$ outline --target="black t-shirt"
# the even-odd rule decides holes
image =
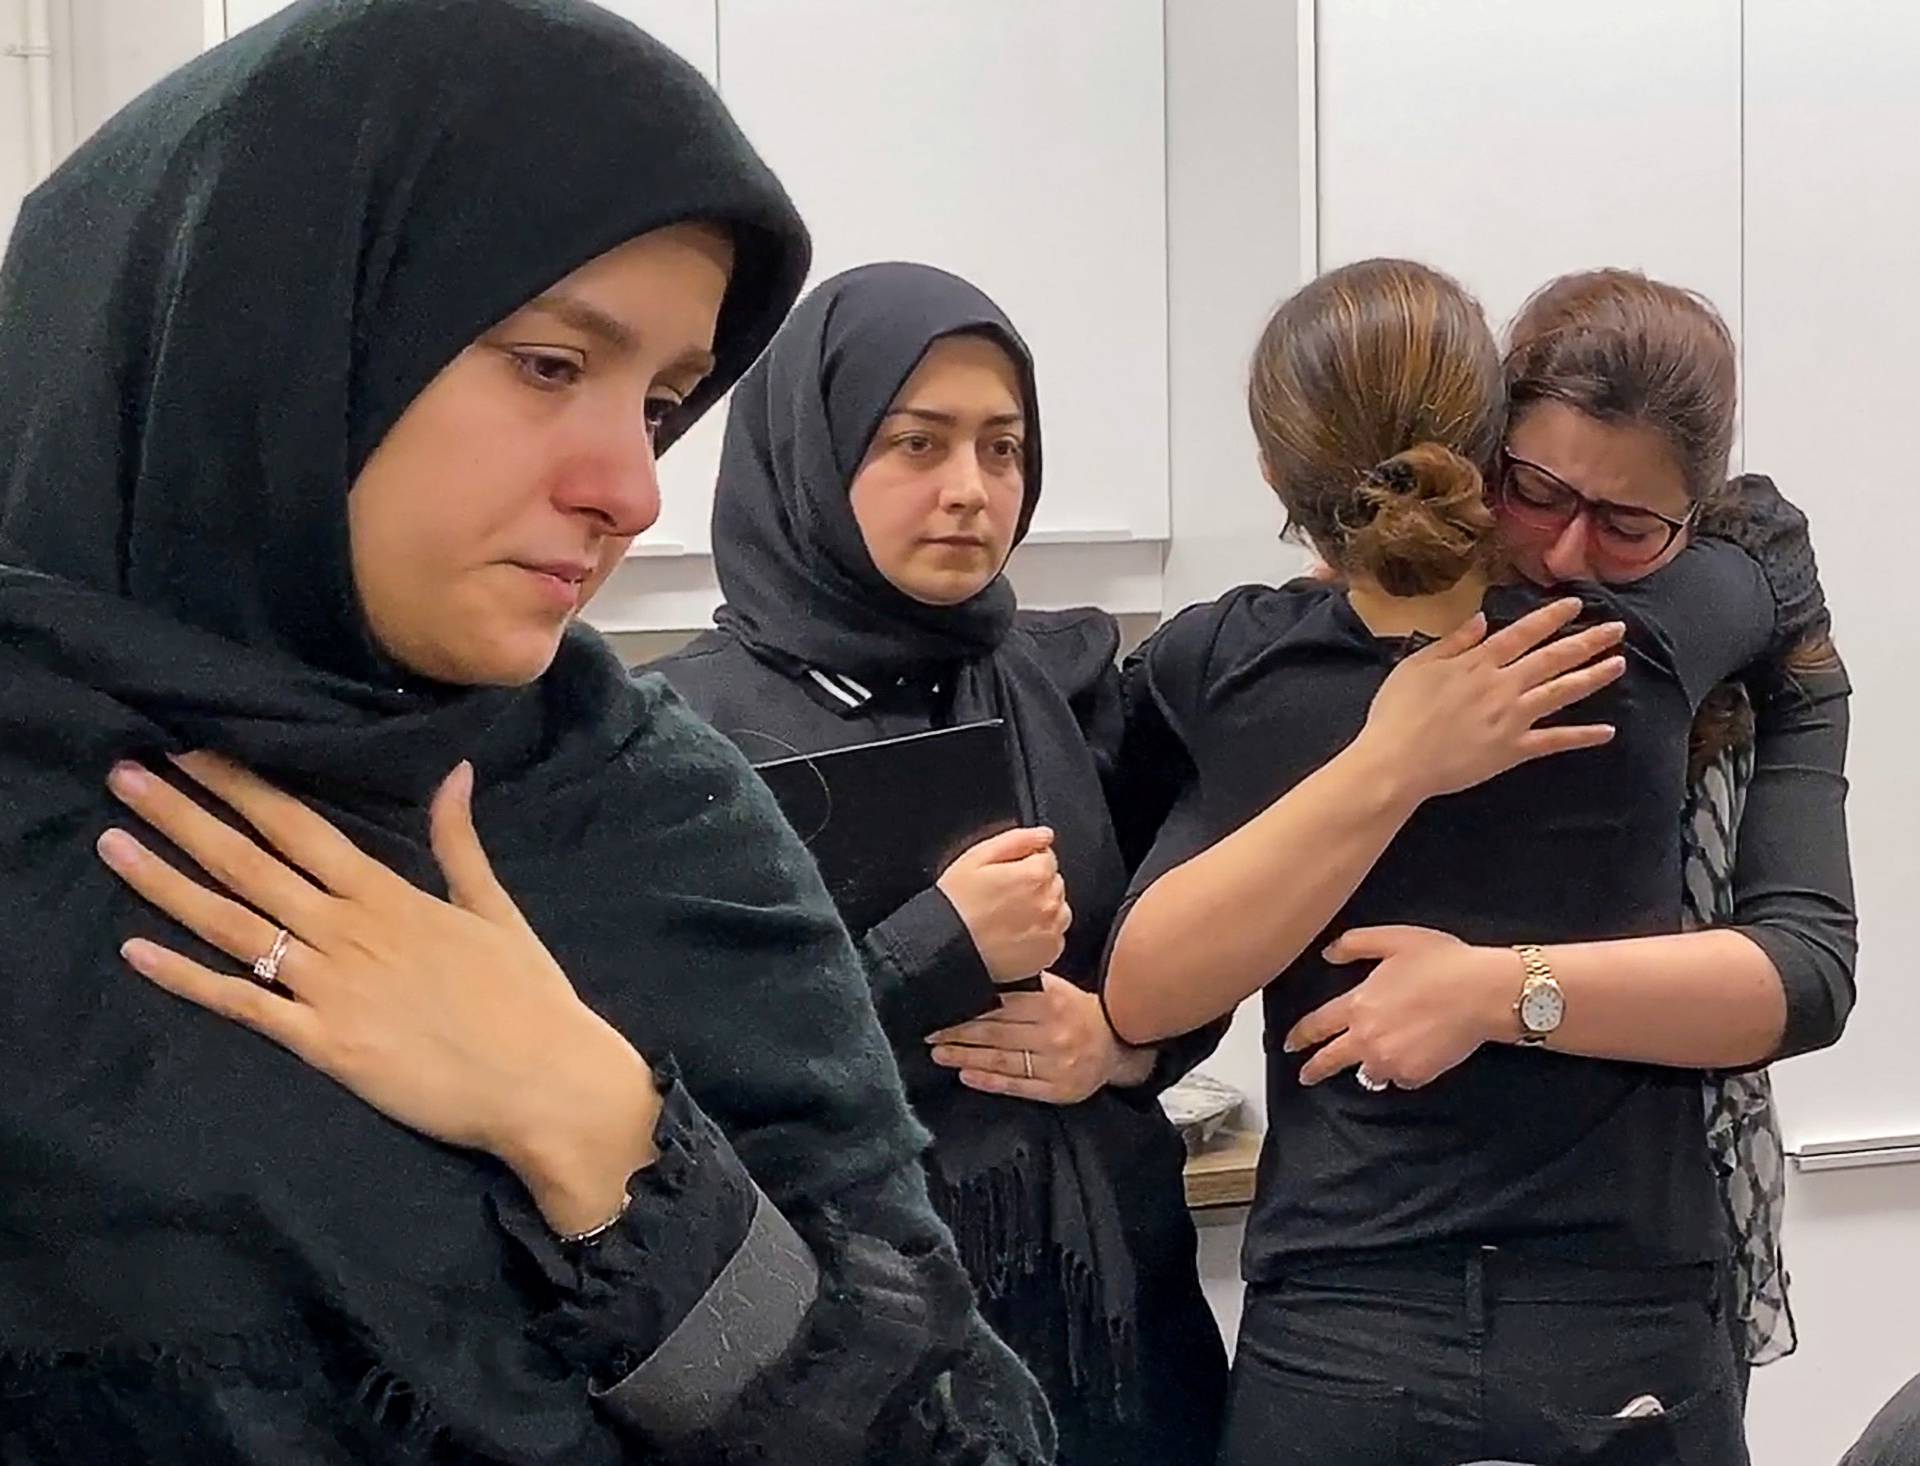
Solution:
[[[1317,940],[1265,989],[1269,1128],[1244,1258],[1249,1281],[1274,1280],[1298,1262],[1436,1246],[1499,1245],[1622,1265],[1689,1263],[1719,1255],[1721,1230],[1706,1154],[1699,1074],[1493,1044],[1422,1090],[1367,1093],[1348,1075],[1308,1089],[1296,1081],[1305,1056],[1279,1053],[1279,1040],[1300,1017],[1362,979],[1365,967],[1329,967]],[[1730,545],[1700,541],[1656,574],[1626,587],[1581,587],[1594,619],[1627,620],[1627,675],[1563,717],[1616,724],[1611,744],[1525,765],[1471,790],[1426,802],[1401,831],[1324,934],[1392,922],[1431,926],[1477,943],[1590,941],[1679,930],[1681,887],[1677,818],[1685,790],[1687,734],[1694,709],[1707,690],[1760,655],[1774,624],[1774,602],[1753,560]],[[1281,588],[1246,587],[1174,619],[1130,663],[1129,716],[1153,722],[1187,777],[1134,890],[1236,829],[1342,750],[1362,728],[1372,699],[1409,641],[1373,636],[1338,587],[1299,581]],[[1489,593],[1489,620],[1503,625],[1546,599],[1529,587]]]

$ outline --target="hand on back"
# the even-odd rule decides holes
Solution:
[[[1375,695],[1361,739],[1373,745],[1393,767],[1407,771],[1415,797],[1423,799],[1468,789],[1531,759],[1604,744],[1615,731],[1606,724],[1538,727],[1539,721],[1598,691],[1624,673],[1624,658],[1607,654],[1625,634],[1621,623],[1613,622],[1562,636],[1556,635],[1577,616],[1582,603],[1570,597],[1541,608],[1489,637],[1480,614],[1445,637],[1401,661]]]

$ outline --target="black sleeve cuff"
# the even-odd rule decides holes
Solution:
[[[867,933],[861,943],[873,985],[874,998],[883,1029],[896,1049],[918,1046],[929,1034],[979,1017],[997,1007],[1000,996],[963,920],[938,886],[924,890]]]
[[[1157,1047],[1155,1065],[1146,1083],[1135,1090],[1155,1099],[1212,1055],[1219,1045],[1231,1021],[1230,1015],[1192,1031],[1161,1042]]]
[[[1770,925],[1740,925],[1733,928],[1761,948],[1781,978],[1787,1012],[1781,1042],[1769,1063],[1832,1046],[1843,1032],[1850,1007],[1823,974],[1829,967],[1844,968],[1844,959],[1812,950],[1804,937]]]
[[[706,1369],[704,1408],[722,1408],[791,1344],[814,1293],[818,1270],[771,1203],[766,1201],[718,1128],[699,1110],[668,1062],[655,1069],[663,1103],[657,1129],[658,1159],[629,1180],[630,1204],[614,1229],[587,1244],[566,1243],[554,1235],[517,1181],[504,1183],[492,1193],[495,1215],[523,1258],[545,1281],[550,1307],[534,1324],[534,1333],[587,1380],[603,1406],[656,1434],[675,1435],[686,1391],[677,1363],[691,1357]],[[681,1431],[705,1423],[698,1409]]]
[[[784,1363],[764,1375],[704,1431],[679,1442],[674,1460],[803,1463],[807,1466],[864,1466],[870,1462],[973,1463],[1039,1459],[984,1451],[969,1422],[954,1421],[940,1399],[952,1387],[941,1378],[965,1359],[972,1315],[970,1282],[946,1247],[905,1252],[822,1217],[809,1224],[817,1255],[827,1262],[817,1302]]]

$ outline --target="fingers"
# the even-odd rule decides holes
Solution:
[[[1615,731],[1612,725],[1600,724],[1536,729],[1524,734],[1519,742],[1520,764],[1540,758],[1604,745],[1612,739]]]
[[[972,1069],[962,1069],[958,1076],[961,1083],[970,1089],[1006,1097],[1059,1105],[1076,1103],[1080,1097],[1063,1092],[1057,1085],[1038,1079],[1031,1080]]]
[[[252,839],[198,806],[187,795],[135,764],[121,763],[109,773],[109,788],[120,801],[197,863],[219,885],[303,937],[313,940],[330,909],[330,898],[301,875],[260,848]]]
[[[1301,1018],[1288,1032],[1283,1043],[1283,1051],[1289,1053],[1299,1052],[1325,1042],[1346,1031],[1351,1021],[1352,991],[1333,999]]]
[[[1050,851],[1054,838],[1053,830],[1045,827],[1029,827],[1005,831],[976,844],[963,853],[956,863],[993,864],[1019,861],[1037,856],[1042,852]]]
[[[1045,1078],[1049,1069],[1040,1052],[1019,1047],[979,1047],[954,1044],[936,1046],[929,1056],[941,1067],[984,1074],[993,1074],[1008,1078]],[[1029,1061],[1032,1065],[1032,1075],[1027,1074]]]
[[[1580,614],[1582,603],[1577,597],[1565,597],[1539,608],[1487,638],[1483,645],[1483,653],[1495,666],[1506,666],[1560,632]]]
[[[1029,856],[1005,868],[1010,880],[1020,883],[1031,891],[1038,925],[1052,934],[1063,935],[1071,924],[1072,914],[1067,898],[1064,877],[1059,873],[1057,859],[1050,849]]]
[[[1380,961],[1399,954],[1411,947],[1437,941],[1450,943],[1453,939],[1450,935],[1430,928],[1401,924],[1354,928],[1343,933],[1322,950],[1323,959],[1333,965],[1342,965],[1365,960]]]
[[[1340,1034],[1311,1057],[1303,1067],[1298,1081],[1305,1086],[1315,1085],[1358,1065],[1364,1058],[1359,1040],[1349,1031]]]
[[[320,1036],[319,1019],[313,1008],[276,994],[250,979],[219,974],[160,945],[134,938],[122,947],[122,955],[136,971],[160,988],[258,1032],[312,1063]]]
[[[978,1020],[928,1036],[926,1043],[938,1047],[963,1047],[1005,1050],[1016,1053],[1036,1047],[1037,1025],[1029,1022],[1008,1022],[997,1020]]]
[[[176,768],[231,807],[278,852],[338,895],[364,894],[389,872],[362,852],[332,824],[297,799],[277,789],[249,771],[216,754],[198,751],[169,758]]]
[[[1626,663],[1624,657],[1615,656],[1565,674],[1522,695],[1518,707],[1529,723],[1537,722],[1592,695],[1624,674]]]
[[[935,1063],[956,1071],[961,1084],[976,1091],[1044,1103],[1059,1104],[1075,1103],[1087,1095],[1074,1089],[1042,1054],[961,1048],[934,1050]]]
[[[125,831],[115,829],[102,835],[95,848],[104,862],[136,893],[211,945],[247,966],[266,955],[275,942],[279,928],[242,904],[218,894],[185,875],[154,854]],[[305,971],[306,947],[298,947],[299,957],[290,949],[278,972],[281,984],[296,992]]]
[[[1625,629],[1624,623],[1615,621],[1564,636],[1518,659],[1510,667],[1524,688],[1536,688],[1587,664],[1621,642]]]
[[[1487,632],[1487,623],[1484,614],[1476,612],[1458,627],[1415,655],[1434,660],[1458,656],[1480,644]]]
[[[495,875],[474,826],[471,805],[474,782],[473,765],[462,760],[435,793],[429,810],[430,843],[447,883],[451,902],[494,923],[516,927],[524,925],[522,914]]]
[[[1045,977],[1041,974],[1041,987],[1011,991],[1000,990],[998,1007],[968,1022],[1001,1022],[1026,1026],[1050,1021],[1055,1015],[1054,1004],[1045,991]]]
[[[1002,865],[1010,880],[1026,880],[1037,887],[1056,880],[1059,874],[1058,859],[1053,850],[1044,848],[1016,860],[996,863]]]

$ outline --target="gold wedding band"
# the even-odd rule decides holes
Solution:
[[[1035,1076],[1032,1052],[1027,1050],[1022,1050],[1025,1079],[1032,1080]]]

